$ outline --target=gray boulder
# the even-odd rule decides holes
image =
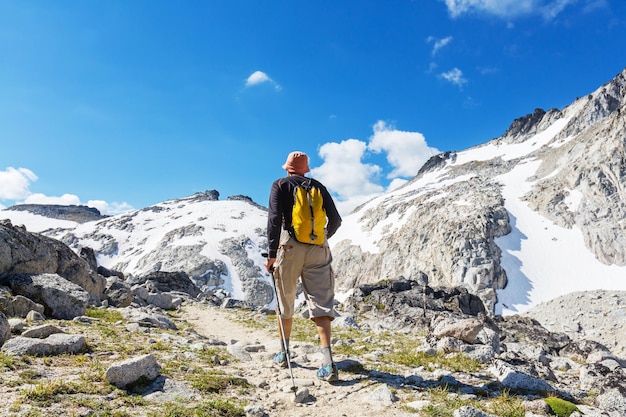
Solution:
[[[441,317],[434,323],[432,332],[435,337],[440,338],[446,336],[461,340],[467,343],[473,343],[480,332],[483,328],[481,321],[473,317],[461,318],[455,318]]]
[[[72,335],[60,333],[56,333],[49,336],[44,339],[31,338],[18,336],[9,340],[3,345],[1,350],[7,354],[18,356],[24,355],[43,356],[50,356],[64,354],[77,354],[83,352],[86,347],[85,338],[81,335]]]
[[[8,317],[16,317],[25,318],[29,311],[34,310],[43,313],[44,311],[44,307],[21,295],[13,296],[9,288],[5,287],[0,287],[0,312],[2,312]]]
[[[11,288],[14,293],[21,295],[41,304],[44,306],[44,312],[46,316],[59,319],[72,319],[77,316],[84,315],[89,301],[89,294],[84,289],[56,274],[41,274],[37,275],[25,274],[13,274],[5,277],[5,282]]]
[[[185,272],[174,272],[156,271],[141,277],[141,281],[144,283],[150,282],[145,286],[149,286],[161,292],[171,292],[173,291],[185,293],[194,298],[200,294],[200,290],[193,282]]]
[[[149,292],[145,301],[149,304],[153,305],[164,310],[169,310],[173,309],[173,297],[169,293],[153,292]]]
[[[64,332],[54,325],[48,324],[43,325],[34,327],[27,330],[22,333],[23,337],[33,338],[44,339],[53,334],[62,333]]]
[[[0,346],[2,346],[3,345],[5,341],[9,339],[11,335],[11,327],[9,322],[7,318],[4,314],[0,312]]]
[[[488,369],[491,374],[499,380],[502,385],[514,391],[525,392],[530,392],[543,394],[556,392],[556,389],[552,387],[549,383],[542,379],[531,375],[530,374],[518,369],[513,365],[501,360],[495,360]]]
[[[111,384],[119,388],[126,388],[130,385],[137,382],[142,378],[152,381],[160,375],[161,367],[157,362],[156,358],[151,354],[147,354],[138,357],[132,358],[128,360],[112,364],[106,371],[105,376],[106,380]]]
[[[11,274],[56,274],[81,287],[88,293],[91,298],[97,301],[101,300],[105,286],[105,279],[92,270],[88,262],[72,251],[68,246],[57,240],[37,234],[28,232],[24,229],[5,222],[0,224],[0,276]]]
[[[123,308],[128,306],[132,303],[134,296],[129,285],[124,282],[123,280],[116,276],[111,276],[106,279],[107,283],[105,291],[106,298],[111,306]]]

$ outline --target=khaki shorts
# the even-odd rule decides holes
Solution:
[[[288,319],[293,317],[298,278],[301,278],[302,285],[309,310],[310,318],[328,316],[334,319],[337,315],[333,307],[334,303],[334,275],[331,267],[332,257],[330,249],[326,241],[323,245],[302,244],[293,238],[284,230],[281,234],[280,244],[277,254],[274,276],[279,299],[282,316]]]

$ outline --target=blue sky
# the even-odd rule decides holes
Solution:
[[[312,175],[328,185],[344,212],[358,203],[410,179],[430,156],[441,151],[465,149],[502,135],[513,120],[539,108],[561,108],[606,83],[626,66],[626,3],[622,0],[437,0],[350,1],[165,0],[49,1],[0,0],[0,208],[20,203],[88,204],[110,215],[211,189],[219,190],[221,198],[243,194],[266,206],[271,182],[285,173],[281,168],[289,151],[300,150],[310,154]]]

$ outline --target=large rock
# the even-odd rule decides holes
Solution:
[[[0,312],[0,346],[2,346],[3,345],[5,341],[9,339],[11,335],[11,327],[7,318],[4,314]]]
[[[130,286],[117,276],[111,276],[107,278],[107,284],[105,292],[106,298],[111,306],[123,308],[128,306],[132,303],[134,296],[131,290]]]
[[[78,316],[84,315],[89,301],[89,295],[84,289],[77,285],[56,274],[41,274],[37,275],[23,274],[13,274],[5,277],[4,282],[11,288],[13,292],[28,298],[44,306],[44,312],[46,316],[59,319],[72,319]]]
[[[432,333],[435,337],[440,338],[446,336],[461,340],[467,343],[473,343],[480,332],[483,328],[482,322],[477,319],[472,317],[459,319],[443,317],[441,319],[437,320],[433,327],[434,327]]]
[[[112,364],[107,370],[105,374],[106,380],[111,384],[119,388],[125,388],[143,378],[149,381],[153,380],[159,376],[161,371],[161,367],[157,362],[156,358],[151,353],[124,361]]]
[[[147,285],[152,285],[160,292],[172,292],[172,291],[185,293],[194,298],[200,294],[200,291],[185,272],[175,272],[155,271],[144,276],[140,279],[145,283],[151,283]]]
[[[77,354],[83,352],[86,347],[85,338],[81,335],[74,335],[59,333],[49,335],[46,339],[31,338],[18,336],[9,340],[3,345],[1,350],[7,354],[19,356],[23,355],[44,356],[50,356],[64,354]]]
[[[68,246],[57,240],[34,233],[29,233],[25,229],[14,226],[7,222],[2,222],[0,226],[0,276],[4,274],[56,274],[81,287],[89,294],[91,298],[97,301],[101,300],[104,292],[106,281],[90,268],[89,263],[71,250]]]
[[[33,310],[43,314],[44,310],[43,306],[21,295],[13,296],[9,288],[1,287],[0,290],[0,312],[4,313],[8,317],[16,317],[25,318],[28,313]]]

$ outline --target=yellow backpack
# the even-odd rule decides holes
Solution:
[[[320,189],[313,185],[310,179],[308,181],[294,187],[294,204],[292,210],[292,226],[295,239],[302,243],[321,245],[325,242],[326,213],[323,207],[323,198]]]

